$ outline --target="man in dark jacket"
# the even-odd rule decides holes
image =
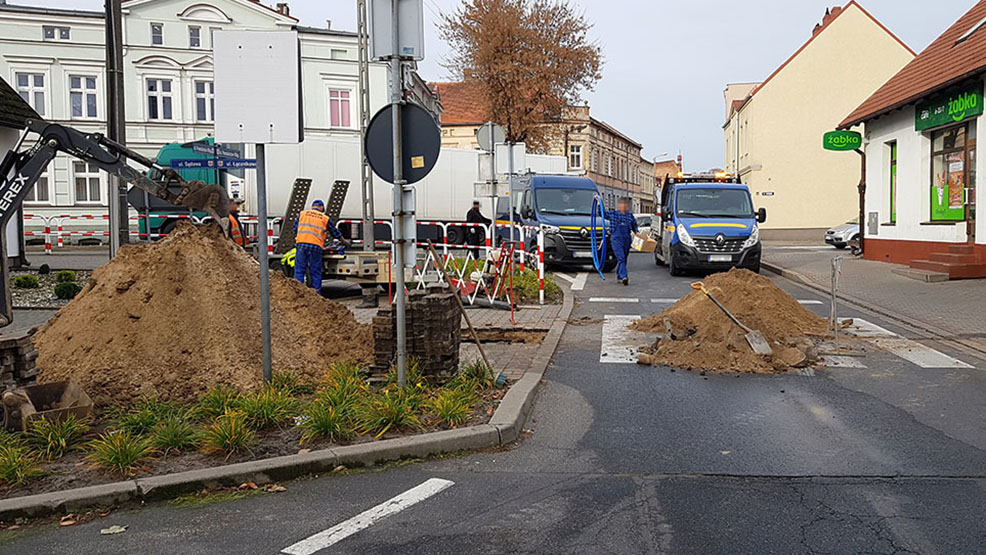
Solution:
[[[466,218],[466,222],[472,224],[481,224],[488,227],[493,221],[481,214],[481,205],[479,201],[474,201],[472,207],[467,213]],[[481,228],[468,225],[466,233],[467,244],[477,247],[483,244],[485,238],[485,234]],[[479,259],[479,248],[472,249],[473,256]]]

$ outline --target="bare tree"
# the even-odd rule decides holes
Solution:
[[[582,92],[592,89],[601,76],[602,56],[601,48],[587,37],[591,24],[565,0],[462,0],[462,5],[452,13],[445,15],[439,25],[441,36],[449,43],[452,52],[445,63],[446,68],[465,81],[471,81],[484,92],[489,119],[503,126],[508,142],[526,142],[533,152],[542,152],[547,149],[552,128],[543,124],[561,119],[565,107],[580,101]]]

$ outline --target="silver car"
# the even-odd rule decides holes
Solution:
[[[825,237],[825,242],[833,246],[838,249],[843,249],[848,245],[850,241],[855,241],[859,239],[859,225],[857,221],[852,221],[832,228],[827,231]]]
[[[639,233],[645,237],[650,236],[650,232],[652,223],[653,215],[649,214],[635,214],[634,216],[636,220],[638,225]]]

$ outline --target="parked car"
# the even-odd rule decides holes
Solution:
[[[825,237],[825,242],[833,246],[838,249],[843,249],[848,245],[850,241],[855,241],[859,239],[860,230],[858,221],[854,220],[832,228],[827,231]]]
[[[635,214],[634,216],[637,222],[640,234],[646,237],[650,235],[652,223],[653,215],[649,214]]]

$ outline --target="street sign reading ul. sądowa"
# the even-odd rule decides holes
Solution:
[[[827,150],[838,151],[851,151],[861,148],[862,144],[862,137],[860,133],[852,131],[832,131],[824,134],[823,139],[823,148]]]
[[[174,169],[252,169],[256,168],[256,159],[220,159],[216,160],[210,159],[172,159],[169,165]]]

